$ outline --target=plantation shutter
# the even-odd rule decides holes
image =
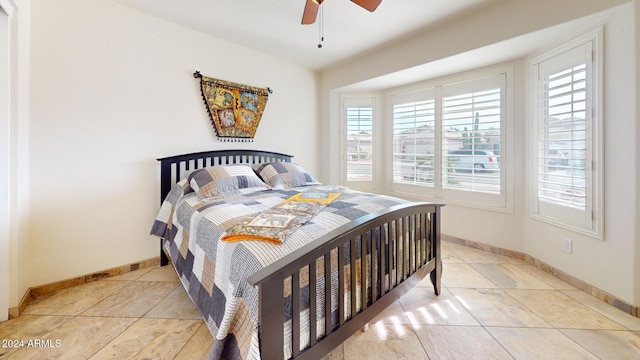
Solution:
[[[443,87],[442,108],[442,130],[443,134],[442,171],[442,187],[447,189],[498,194],[502,193],[500,156],[503,116],[503,102],[504,76],[497,76],[476,81]]]
[[[352,183],[357,187],[363,186],[369,188],[373,188],[374,132],[374,114],[373,99],[369,98],[348,98],[344,100],[344,135],[346,151],[345,150],[346,178],[347,184]]]
[[[433,187],[435,176],[435,132],[434,128],[435,118],[435,100],[429,92],[418,93],[396,96],[392,98],[393,106],[393,182]]]

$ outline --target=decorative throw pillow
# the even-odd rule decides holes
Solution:
[[[272,162],[270,163],[254,164],[252,166],[254,170],[267,185],[273,188],[279,189],[321,184],[316,180],[298,164],[286,162]]]
[[[221,165],[194,170],[188,177],[189,184],[201,199],[237,194],[244,194],[256,191],[267,190],[268,188],[253,171],[251,167],[247,165]]]

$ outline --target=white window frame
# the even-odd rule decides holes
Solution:
[[[2,39],[0,47],[0,145],[0,200],[0,312],[0,322],[8,319],[8,310],[11,303],[12,284],[11,271],[11,221],[11,156],[10,152],[11,138],[11,107],[12,103],[11,80],[11,53],[14,48],[11,41],[12,17],[15,9],[10,1],[0,0],[0,35]]]
[[[389,107],[387,116],[388,120],[385,133],[390,134],[385,141],[389,144],[387,149],[393,149],[393,97],[409,96],[413,93],[417,93],[434,90],[436,95],[436,112],[435,131],[436,135],[435,166],[438,170],[435,175],[435,187],[394,183],[392,170],[385,178],[385,182],[389,184],[389,193],[392,195],[420,200],[435,200],[449,204],[509,213],[513,213],[513,187],[512,183],[513,173],[511,162],[512,155],[513,123],[512,107],[513,97],[513,67],[508,65],[501,65],[483,69],[393,89],[387,91]],[[500,194],[491,194],[452,189],[443,189],[441,184],[442,154],[442,127],[441,112],[443,88],[450,86],[455,87],[462,86],[466,83],[472,86],[476,82],[482,82],[495,77],[502,77],[503,81],[501,94],[502,108],[500,141],[501,145],[500,168]],[[393,161],[393,154],[388,154],[387,160],[392,167]]]
[[[340,94],[340,183],[350,188],[362,191],[372,191],[376,190],[378,162],[380,152],[378,139],[379,127],[377,124],[377,108],[378,96],[374,94]],[[370,181],[348,181],[347,172],[347,161],[346,157],[347,151],[346,120],[346,111],[348,107],[372,107],[372,152],[372,164],[371,175],[372,177]]]
[[[531,77],[531,107],[530,192],[530,213],[532,218],[579,233],[599,239],[603,238],[604,211],[603,206],[603,172],[604,168],[603,143],[603,64],[602,27],[534,58],[530,61]],[[585,206],[584,210],[540,200],[538,194],[540,172],[539,155],[540,151],[539,146],[541,139],[540,127],[545,121],[541,103],[540,76],[549,71],[543,68],[552,67],[558,71],[580,64],[572,60],[572,56],[579,51],[583,52],[586,65],[587,82],[586,97],[586,134],[585,169],[586,175]]]

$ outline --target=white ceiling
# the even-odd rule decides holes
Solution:
[[[377,10],[371,13],[348,0],[327,0],[323,7],[323,28],[324,40],[322,48],[318,48],[320,28],[320,21],[312,25],[300,25],[306,0],[114,0],[119,3],[234,43],[313,69],[319,70],[398,40],[413,36],[442,22],[465,16],[483,7],[491,5],[502,0],[383,0]]]

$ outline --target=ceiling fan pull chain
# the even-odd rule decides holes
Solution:
[[[324,41],[323,30],[323,10],[324,6],[323,5],[324,1],[319,3],[319,39],[318,48],[322,48],[322,42]]]

